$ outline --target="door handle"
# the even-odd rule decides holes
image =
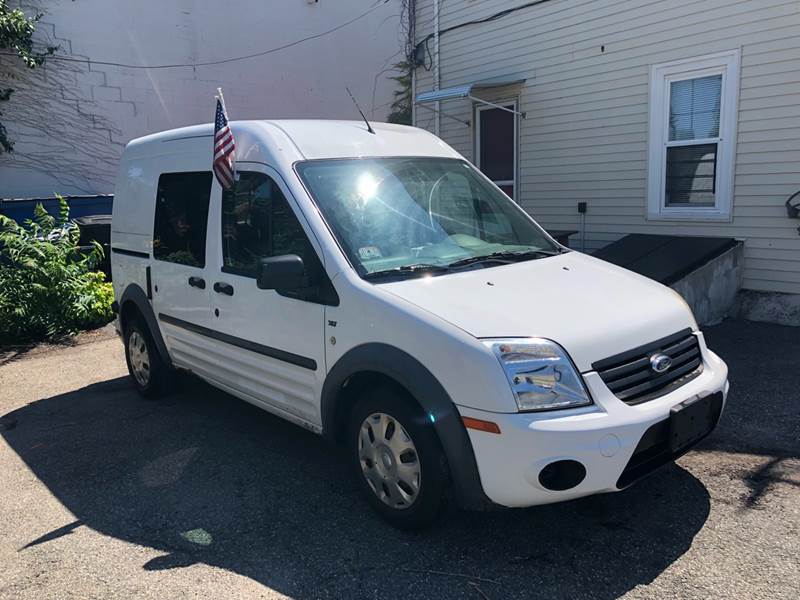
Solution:
[[[215,292],[231,296],[234,294],[234,289],[231,285],[226,283],[216,282],[213,287]]]
[[[205,289],[206,285],[205,280],[199,277],[193,276],[188,278],[188,282],[190,286],[195,287],[201,289]]]

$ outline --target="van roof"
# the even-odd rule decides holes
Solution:
[[[420,128],[384,123],[371,123],[375,133],[369,133],[363,121],[325,120],[251,120],[247,121],[232,121],[230,125],[236,139],[238,156],[245,156],[250,147],[263,141],[265,135],[280,143],[284,139],[290,142],[300,159],[395,156],[426,156],[460,158],[459,154],[434,135]],[[128,151],[139,149],[152,144],[193,138],[213,136],[213,124],[209,123],[170,130],[135,139],[128,146]]]

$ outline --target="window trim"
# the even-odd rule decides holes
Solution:
[[[514,180],[501,180],[495,181],[490,179],[496,186],[511,185],[514,191],[512,198],[513,202],[519,203],[519,174],[518,170],[519,158],[519,124],[520,116],[518,111],[519,105],[519,97],[514,97],[494,102],[492,103],[502,106],[511,106],[513,111],[514,125],[514,161],[513,168]],[[481,112],[489,110],[503,110],[495,106],[487,105],[480,105],[474,103],[475,117],[475,125],[474,129],[475,133],[475,147],[474,151],[476,168],[482,172],[480,162],[481,153],[480,138],[480,122]]]
[[[650,82],[647,205],[647,220],[728,221],[732,219],[738,110],[739,80],[741,54],[740,49],[650,66]],[[670,83],[717,74],[722,75],[719,134],[717,138],[676,141],[669,142],[669,123]],[[667,207],[665,202],[666,155],[668,146],[683,145],[698,145],[703,143],[717,143],[717,152],[715,190],[715,205],[711,207]]]

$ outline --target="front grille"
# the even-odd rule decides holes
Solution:
[[[675,334],[635,349],[595,362],[592,366],[607,386],[620,400],[632,405],[648,401],[664,395],[683,385],[700,374],[703,368],[699,345],[697,339],[688,328]],[[655,354],[665,354],[673,360],[668,370],[662,373],[655,372],[651,367],[650,358]]]

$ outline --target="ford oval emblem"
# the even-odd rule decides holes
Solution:
[[[650,361],[651,369],[657,373],[664,373],[671,367],[672,363],[672,358],[664,354],[659,353],[651,356]]]

